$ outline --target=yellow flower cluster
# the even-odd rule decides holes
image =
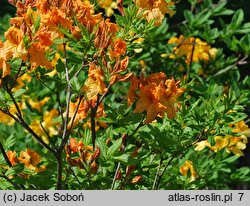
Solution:
[[[184,164],[181,166],[179,172],[180,170],[180,172],[183,176],[187,176],[189,173],[190,171],[190,182],[194,181],[196,179],[197,175],[197,174],[194,168],[192,161],[188,160],[186,160]]]
[[[197,143],[195,149],[196,151],[200,151],[206,148],[207,147],[211,149],[212,151],[217,152],[225,148],[228,153],[232,153],[231,152],[236,155],[243,155],[245,154],[241,151],[244,150],[246,147],[246,145],[248,142],[247,136],[248,138],[250,135],[250,130],[243,120],[234,125],[233,132],[236,133],[240,134],[240,136],[227,135],[223,136],[216,136],[214,137],[215,143],[213,146],[206,140],[202,141]]]
[[[173,36],[170,40],[169,38],[168,44],[172,44],[176,45],[174,48],[173,54],[169,58],[184,57],[185,59],[187,64],[190,64],[190,62],[209,61],[210,58],[214,58],[216,54],[217,50],[216,48],[211,48],[211,46],[207,43],[203,41],[202,42],[199,38],[191,37],[185,37],[181,34],[179,38]]]
[[[105,9],[105,10],[107,17],[109,17],[113,15],[114,13],[113,9],[117,9],[117,3],[115,1],[111,0],[98,0],[99,6],[104,9]]]

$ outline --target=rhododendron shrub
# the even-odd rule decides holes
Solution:
[[[9,0],[10,5],[16,9],[16,15],[11,18],[4,17],[1,21],[1,27],[0,54],[0,189],[229,189],[236,183],[250,183],[250,166],[237,167],[237,163],[244,157],[250,134],[248,126],[249,90],[250,80],[248,76],[241,75],[240,68],[248,63],[250,32],[249,23],[244,22],[244,14],[242,10],[234,11],[227,8],[227,1],[206,1],[189,0],[192,10],[181,11],[182,2],[167,0],[119,0],[115,1],[103,0],[98,1],[72,0],[37,0],[33,1]],[[225,23],[225,15],[230,21]],[[177,20],[182,22],[172,23]]]

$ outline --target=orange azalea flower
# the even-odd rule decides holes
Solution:
[[[78,99],[77,102],[73,103],[74,102],[70,102],[69,111],[69,116],[71,119],[68,125],[68,128],[70,128],[72,124],[72,127],[76,126],[79,121],[84,119],[88,117],[88,114],[90,109],[90,105],[88,101],[85,100],[87,99],[82,99],[78,108],[77,113],[76,111],[77,107],[77,106],[79,103],[80,99]],[[72,123],[75,112],[76,112],[76,115],[73,123]]]
[[[159,73],[153,74],[146,78],[142,77],[138,80],[132,77],[132,84],[129,91],[128,98],[128,102],[130,105],[134,101],[137,96],[138,98],[134,112],[138,113],[146,111],[147,117],[144,123],[149,123],[153,121],[157,115],[163,117],[165,112],[170,119],[174,118],[176,113],[174,105],[178,97],[182,95],[185,90],[184,88],[179,88],[177,84],[174,79],[166,79],[166,75],[161,72]],[[137,88],[139,88],[139,94],[136,93]]]
[[[123,40],[119,38],[115,39],[115,40],[109,49],[110,58],[112,59],[117,58],[118,58],[123,55],[125,54],[126,50],[126,42]]]
[[[89,32],[92,32],[94,27],[103,19],[101,15],[101,13],[95,14],[94,13],[94,5],[90,4],[88,1],[76,0],[75,0],[71,3],[73,3],[73,7],[74,13],[73,13],[78,21],[86,26]]]
[[[187,176],[189,171],[191,175],[190,178],[190,182],[194,181],[196,179],[197,175],[196,171],[194,169],[192,161],[188,160],[186,160],[184,164],[180,167],[180,172],[183,176]]]
[[[140,175],[136,176],[131,180],[132,185],[133,184],[135,184],[141,181],[142,180],[142,176]]]
[[[100,22],[100,24],[95,34],[96,37],[94,41],[94,46],[95,44],[96,49],[99,49],[99,53],[102,54],[106,48],[108,48],[111,44],[114,37],[118,30],[118,26],[116,24],[112,23],[111,23],[109,19],[105,20],[104,22],[104,20]],[[122,44],[123,42],[122,43],[118,41],[118,43]],[[118,47],[117,50],[119,50],[120,51]],[[125,49],[120,50],[122,51]],[[124,46],[122,47],[124,48]]]
[[[17,28],[13,26],[6,31],[4,35],[5,35],[6,40],[3,44],[1,41],[0,48],[0,69],[2,69],[2,77],[4,77],[10,74],[10,67],[8,63],[7,62],[12,56],[16,57],[23,58],[23,60],[26,60],[26,50],[24,49],[23,42],[22,40],[23,36],[22,32]]]
[[[18,159],[15,151],[11,151],[11,150],[7,152],[7,155],[10,162],[12,166],[16,165],[18,163]]]
[[[166,2],[166,0],[135,0],[135,4],[140,7],[139,12],[143,12],[144,17],[148,20],[147,21],[155,20],[155,25],[158,26],[161,24],[164,17],[166,13],[169,13],[171,17],[174,13],[174,11],[168,7],[171,5],[174,5],[174,2]]]
[[[85,92],[85,97],[89,100],[91,100],[95,98],[98,94],[102,94],[107,91],[106,85],[104,82],[104,73],[102,69],[94,63],[90,63],[90,66],[88,72],[88,76],[87,80],[86,80],[82,90]]]
[[[92,146],[87,146],[81,141],[77,142],[75,138],[70,138],[69,146],[68,144],[66,147],[66,159],[72,167],[73,166],[77,166],[81,168],[82,169],[87,169],[86,166],[87,164],[91,173],[96,173],[98,169],[98,166],[95,160],[99,157],[100,153],[100,149],[98,147],[94,152]],[[70,157],[73,153],[74,157]]]
[[[30,55],[30,60],[31,64],[34,69],[38,67],[38,66],[42,66],[47,68],[48,69],[52,69],[56,64],[56,63],[58,56],[55,56],[55,59],[53,61],[49,61],[46,56],[46,52],[48,52],[50,51],[46,48],[42,46],[38,43],[33,43],[35,44],[32,44],[28,50],[28,51]]]
[[[115,64],[112,68],[111,65],[108,65],[108,70],[110,74],[109,84],[112,85],[116,83],[117,82],[123,82],[127,81],[131,79],[133,75],[133,73],[129,73],[124,75],[119,73],[126,71],[129,63],[129,58],[127,55],[123,60],[117,59]]]
[[[20,157],[18,158],[19,162],[24,164],[26,168],[33,170],[37,172],[41,172],[47,169],[43,166],[39,167],[36,166],[41,162],[41,158],[38,153],[33,150],[29,149],[26,149],[26,151],[21,151],[20,153]]]
[[[69,17],[67,17],[66,13],[61,9],[54,7],[48,13],[44,14],[42,19],[42,23],[47,26],[50,27],[54,28],[55,27],[57,28],[59,25],[64,27],[65,28],[69,30],[72,28],[72,22]]]

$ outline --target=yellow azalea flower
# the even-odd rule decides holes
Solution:
[[[56,135],[58,135],[59,132],[58,132],[60,125],[60,123],[54,120],[55,118],[59,116],[59,114],[57,110],[53,109],[50,111],[46,111],[43,116],[43,120],[41,121],[37,119],[35,119],[31,122],[30,127],[35,133],[39,136],[47,143],[49,142],[48,135],[47,137],[46,131],[50,137],[52,137]],[[44,130],[45,128],[46,132]],[[41,127],[43,126],[43,128]],[[42,123],[42,126],[41,125]]]
[[[29,105],[33,108],[40,112],[42,111],[42,107],[50,100],[50,97],[45,97],[44,99],[40,101],[36,100],[33,100],[29,98],[28,101]]]
[[[233,132],[237,133],[241,133],[247,137],[250,137],[250,129],[249,129],[247,124],[243,121],[239,121],[241,122],[236,123],[234,128],[233,131]]]
[[[60,123],[55,121],[54,122],[54,118],[58,117],[59,116],[59,112],[57,110],[53,109],[49,111],[46,111],[43,116],[43,120],[42,124],[45,129],[46,129],[50,136],[58,135],[58,129],[60,125]]]
[[[14,125],[15,121],[15,120],[10,117],[10,116],[6,114],[1,111],[0,112],[0,123],[2,123],[8,125]]]
[[[29,82],[30,82],[32,77],[28,74],[26,73],[21,76],[17,78],[16,83],[16,84],[12,90],[14,92],[18,91],[19,90],[27,84],[24,83]]]
[[[233,129],[233,132],[236,133],[241,133],[241,136],[225,135],[227,136],[216,136],[214,137],[215,143],[215,145],[211,146],[209,142],[206,140],[199,142],[194,145],[196,146],[195,149],[196,151],[200,151],[204,149],[206,147],[210,148],[212,151],[217,152],[224,148],[226,148],[226,150],[229,154],[231,152],[235,155],[239,155],[243,156],[245,154],[241,151],[244,150],[246,147],[246,145],[248,142],[247,136],[248,137],[250,136],[248,127],[243,120],[232,125]],[[234,111],[229,111],[232,112]]]
[[[100,67],[93,63],[90,63],[90,66],[88,72],[88,77],[82,89],[85,93],[85,97],[89,100],[94,99],[98,94],[102,94],[107,90],[106,85],[104,82],[104,73],[102,69]]]
[[[193,166],[193,165],[192,161],[188,160],[186,160],[184,164],[181,166],[179,172],[180,170],[180,172],[183,176],[187,176],[190,171],[190,182],[194,181],[197,177],[197,174]]]
[[[204,141],[201,141],[195,144],[196,148],[195,146],[195,151],[200,151],[206,148],[207,147],[211,147],[211,146],[207,140],[202,140]]]
[[[168,44],[176,44],[173,55],[170,55],[170,58],[183,57],[187,58],[186,59],[186,63],[189,64],[192,60],[192,62],[205,61],[209,61],[210,58],[214,58],[217,52],[217,48],[213,48],[205,42],[201,41],[199,38],[189,37],[187,38],[182,35],[181,34],[179,38],[175,37],[170,38],[168,42]]]
[[[8,125],[12,125],[16,122],[15,121],[13,118],[6,114],[1,111],[0,112],[0,123],[2,123]],[[8,106],[8,109],[11,114],[15,116],[16,116],[17,110],[15,105],[13,104],[12,104]],[[21,111],[26,108],[26,106],[24,101],[20,102],[17,103],[17,104],[19,107]]]
[[[212,151],[213,150],[215,152],[217,152],[224,148],[228,146],[228,136],[222,137],[224,136],[216,136],[214,137],[215,143],[215,145],[210,147]]]
[[[131,43],[139,44],[142,44],[144,40],[144,38],[139,38],[135,40]],[[141,53],[143,49],[141,48],[136,48],[138,49],[134,49],[135,53]]]
[[[115,2],[111,0],[98,0],[99,6],[104,9],[105,9],[105,10],[107,17],[111,17],[114,13],[113,9],[117,9],[117,5],[116,2]]]
[[[244,150],[246,148],[246,144],[248,143],[247,137],[244,135],[240,135],[242,136],[236,136],[238,137],[231,136],[229,139],[228,152],[232,152],[236,155],[240,155],[242,156],[245,154],[240,150]]]

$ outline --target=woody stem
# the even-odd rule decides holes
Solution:
[[[2,153],[5,160],[9,166],[10,167],[12,167],[12,165],[7,155],[1,142],[0,143],[0,149]]]

